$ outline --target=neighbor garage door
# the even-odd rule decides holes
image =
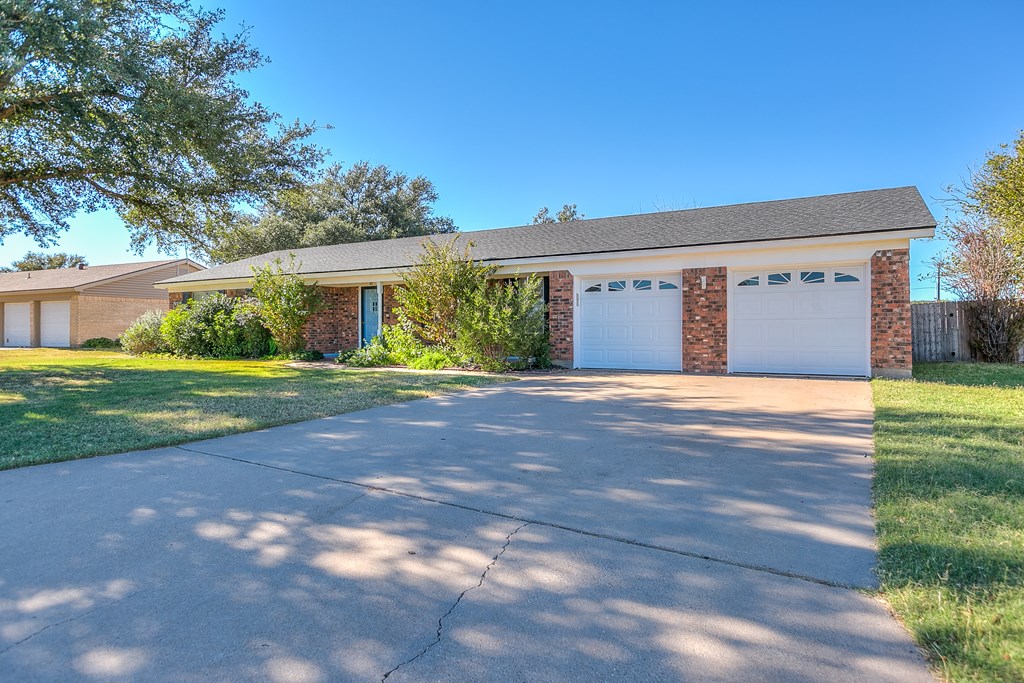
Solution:
[[[580,333],[580,366],[587,368],[643,369],[681,371],[681,305],[680,276],[671,274],[645,274],[587,279],[581,280]]]
[[[40,307],[40,345],[46,347],[70,347],[70,301],[59,301],[57,302],[41,302]]]
[[[30,325],[30,303],[6,303],[4,307],[4,346],[14,347],[29,346],[31,338]]]
[[[866,266],[817,266],[808,266],[734,272],[731,279],[732,299],[730,306],[730,369],[734,372],[855,375],[870,375],[869,354],[869,292]]]

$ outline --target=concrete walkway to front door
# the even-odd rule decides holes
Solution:
[[[46,680],[487,681],[491,680],[932,681],[909,637],[879,602],[858,589],[872,588],[875,552],[870,500],[872,463],[870,385],[856,381],[571,372],[183,446],[0,472],[0,680]]]

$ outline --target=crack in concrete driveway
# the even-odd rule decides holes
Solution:
[[[870,386],[846,381],[572,372],[176,447],[0,472],[0,588],[0,679],[46,681],[229,679],[278,681],[516,680],[932,681],[928,668],[907,635],[878,601],[849,588],[872,589],[875,553],[870,491],[872,455]],[[133,587],[133,599],[110,602],[110,585]]]

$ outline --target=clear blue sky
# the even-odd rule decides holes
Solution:
[[[225,30],[251,25],[251,39],[273,62],[243,80],[253,96],[284,116],[333,125],[316,136],[337,161],[367,160],[433,180],[441,197],[436,208],[466,230],[525,224],[540,206],[575,202],[590,217],[802,196],[912,184],[918,186],[941,222],[943,189],[1024,127],[1024,54],[1014,36],[1024,21],[1024,1],[711,3],[539,2],[252,2],[223,0],[204,4],[226,9]],[[127,234],[114,215],[96,214],[77,218],[58,248],[85,254],[92,263],[132,260]],[[914,243],[915,297],[928,297],[932,286],[915,280],[937,244]],[[0,248],[0,264],[35,246],[26,239],[9,239]]]

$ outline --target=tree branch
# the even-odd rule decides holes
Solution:
[[[10,118],[23,109],[32,109],[61,100],[78,100],[96,97],[106,97],[118,99],[125,102],[131,102],[131,98],[115,91],[69,91],[67,92],[36,96],[18,101],[0,108],[0,122]]]

